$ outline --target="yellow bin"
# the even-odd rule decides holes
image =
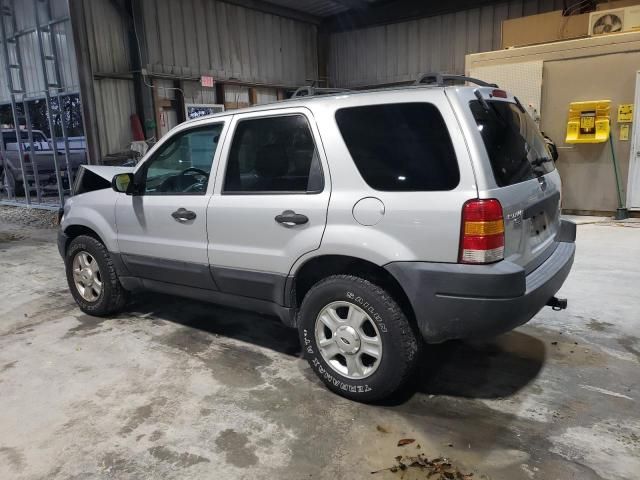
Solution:
[[[570,103],[569,116],[567,124],[567,132],[565,142],[569,144],[590,143],[602,143],[608,141],[610,132],[610,116],[611,100],[598,100],[596,101],[574,102]]]

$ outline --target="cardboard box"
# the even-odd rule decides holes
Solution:
[[[611,1],[600,3],[596,6],[596,10],[600,11],[603,10],[613,9],[626,7],[631,6],[640,5],[640,0],[615,0]]]
[[[502,48],[532,45],[588,36],[589,24],[589,13],[563,17],[561,10],[507,20],[502,23]]]

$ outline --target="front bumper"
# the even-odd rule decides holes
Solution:
[[[541,265],[527,275],[522,267],[507,261],[503,261],[490,265],[442,264],[419,262],[393,262],[385,266],[403,288],[413,308],[420,331],[427,343],[437,343],[452,339],[488,337],[497,335],[513,329],[527,322],[537,314],[558,291],[567,277],[573,264],[575,249],[575,227],[563,224],[564,237],[558,236],[555,250]]]
[[[66,246],[68,241],[68,237],[61,228],[58,228],[57,237],[57,244],[59,252],[63,259],[65,258],[65,254]]]

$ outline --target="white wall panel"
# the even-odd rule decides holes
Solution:
[[[490,65],[473,67],[470,71],[471,76],[488,82],[498,84],[500,88],[504,89],[518,98],[534,119],[538,119],[541,109],[542,80],[543,74],[543,60],[513,63],[501,65]]]

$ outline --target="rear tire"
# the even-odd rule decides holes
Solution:
[[[385,399],[402,389],[414,374],[420,355],[420,343],[417,333],[398,304],[387,291],[365,279],[349,275],[333,275],[319,282],[309,290],[302,303],[299,315],[299,331],[304,355],[312,369],[330,390],[344,397],[361,402],[373,402]]]
[[[7,185],[11,192],[12,191],[14,196],[24,196],[25,194],[23,182],[19,180],[16,180],[15,175],[10,168],[5,168],[3,173],[2,180],[2,184],[3,186]]]
[[[82,235],[73,239],[67,249],[65,257],[66,274],[69,288],[78,306],[84,313],[95,316],[107,316],[120,311],[125,305],[128,297],[127,292],[120,283],[112,260],[105,246],[98,240],[90,236]]]

